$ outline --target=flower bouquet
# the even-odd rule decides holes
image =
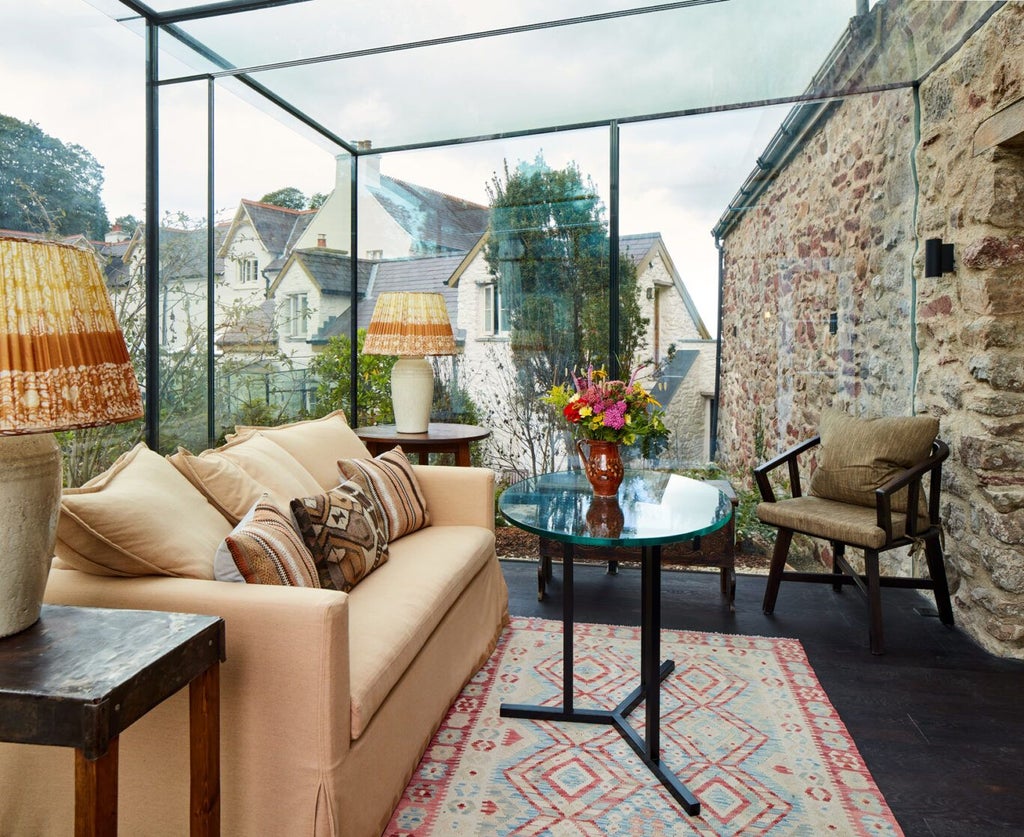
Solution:
[[[541,400],[559,409],[578,438],[632,445],[639,441],[643,443],[645,456],[667,441],[669,433],[664,423],[664,413],[656,399],[636,380],[637,372],[633,373],[628,382],[609,379],[606,370],[589,367],[585,376],[571,375],[571,383],[553,386]]]
[[[637,371],[627,381],[609,379],[606,370],[589,367],[585,376],[572,375],[570,383],[554,386],[543,396],[542,401],[559,409],[577,438],[577,449],[592,481],[591,471],[598,468],[593,464],[595,445],[589,444],[590,453],[585,457],[580,444],[581,440],[591,443],[609,443],[628,446],[640,442],[643,457],[651,457],[665,446],[669,433],[664,423],[664,413],[660,405],[636,379]],[[616,453],[611,468],[621,476],[622,465]],[[609,484],[605,489],[614,494]],[[601,448],[602,456],[607,455]]]

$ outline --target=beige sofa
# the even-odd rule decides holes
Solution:
[[[65,492],[57,553],[45,598],[52,603],[219,614],[226,620],[227,659],[221,668],[221,765],[222,833],[229,835],[379,835],[432,735],[462,687],[489,656],[507,619],[507,592],[493,546],[493,473],[479,468],[413,466],[430,515],[430,524],[389,544],[389,559],[347,593],[333,590],[214,581],[211,547],[230,533],[234,522],[221,506],[241,509],[255,489],[288,492],[294,479],[328,488],[338,482],[336,459],[370,456],[338,413],[324,419],[280,428],[247,431],[222,449],[186,459],[206,472],[209,484],[201,491],[165,458],[148,451],[133,451],[128,465],[78,491]],[[188,834],[188,702],[186,689],[138,721],[120,739],[120,825],[123,835]],[[0,746],[0,835],[56,835],[73,833],[73,753],[63,749],[4,744]],[[278,448],[292,458],[284,466]]]

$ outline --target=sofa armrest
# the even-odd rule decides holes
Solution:
[[[184,612],[221,616],[226,622],[226,659],[220,670],[222,749],[225,764],[246,771],[254,787],[272,787],[253,776],[261,764],[273,764],[273,775],[316,784],[345,757],[350,741],[350,687],[348,646],[348,595],[337,591],[235,583],[171,577],[114,578],[91,575],[74,570],[53,569],[50,574],[44,599],[51,604]],[[159,743],[154,743],[154,758],[159,752]],[[281,764],[294,756],[296,764]]]
[[[413,465],[413,470],[424,494],[432,525],[475,525],[494,531],[495,507],[495,473],[488,468],[429,465]]]

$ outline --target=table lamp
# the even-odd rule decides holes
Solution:
[[[140,418],[143,414],[139,386],[94,252],[55,242],[0,235],[0,637],[17,633],[38,621],[54,547],[62,486],[61,453],[52,432],[104,425]]]
[[[389,292],[378,297],[363,345],[363,353],[399,356],[392,370],[391,391],[397,433],[426,433],[428,426],[433,396],[433,368],[424,355],[453,355],[457,351],[444,297],[441,293]]]

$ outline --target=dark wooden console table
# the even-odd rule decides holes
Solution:
[[[471,425],[439,423],[429,423],[427,433],[399,433],[394,425],[381,425],[356,428],[354,432],[364,443],[372,455],[376,456],[400,445],[406,454],[415,454],[422,465],[426,463],[426,456],[430,453],[452,453],[455,457],[458,466],[471,466],[470,443],[484,439],[490,435],[490,431],[482,427]]]
[[[185,685],[190,686],[191,835],[216,836],[220,830],[219,749],[219,663],[225,659],[224,621],[218,617],[164,612],[44,605],[40,620],[26,630],[0,640],[0,741],[75,747],[75,834],[79,837],[117,834],[118,735],[126,728]]]

